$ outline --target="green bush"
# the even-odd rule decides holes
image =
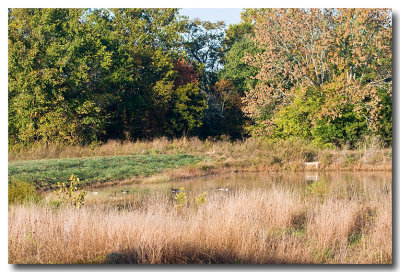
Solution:
[[[195,196],[195,203],[197,207],[200,207],[206,204],[207,202],[207,193],[205,190],[204,192],[199,194]]]
[[[176,208],[180,209],[181,208],[187,206],[189,200],[184,188],[185,187],[181,187],[179,190],[179,191],[175,196],[176,205],[175,203]]]
[[[8,203],[10,204],[17,203],[36,202],[40,201],[41,198],[38,193],[34,185],[22,180],[13,180],[9,183],[8,190]]]
[[[84,205],[84,201],[87,194],[87,192],[85,191],[77,192],[78,188],[77,186],[79,182],[79,178],[75,175],[71,175],[69,179],[69,184],[62,182],[63,183],[58,182],[57,185],[58,189],[55,192],[58,198],[58,203],[63,204],[69,205],[78,209],[79,209]]]
[[[354,148],[357,142],[361,139],[367,134],[368,130],[367,124],[365,120],[361,118],[357,117],[356,113],[353,112],[353,109],[348,109],[342,116],[337,118],[333,120],[326,118],[316,121],[316,124],[311,130],[312,135],[316,142],[320,143],[321,146],[328,143],[332,143],[336,146],[341,147],[348,145],[352,148]]]

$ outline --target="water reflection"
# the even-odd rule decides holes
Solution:
[[[392,186],[392,176],[391,172],[326,172],[322,173],[314,172],[300,172],[296,173],[281,173],[277,174],[261,173],[244,173],[202,177],[181,181],[174,181],[157,184],[138,184],[119,186],[114,186],[94,190],[104,194],[105,193],[115,196],[123,193],[127,195],[131,193],[148,194],[159,192],[171,193],[172,191],[177,192],[183,186],[186,192],[191,192],[196,193],[205,191],[210,192],[229,193],[239,190],[249,190],[259,188],[264,188],[268,190],[273,186],[280,185],[305,192],[311,189],[319,190],[325,193],[332,192],[341,197],[350,198],[355,196],[362,197],[365,195],[371,196],[380,192],[391,194]]]

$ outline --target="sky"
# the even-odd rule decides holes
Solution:
[[[190,19],[198,18],[201,20],[205,20],[213,22],[220,21],[225,21],[227,28],[231,24],[236,24],[240,22],[240,14],[243,10],[240,8],[184,8],[180,10],[180,14],[184,15],[189,16]]]

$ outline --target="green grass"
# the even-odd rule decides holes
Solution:
[[[170,155],[136,155],[116,156],[77,158],[25,161],[9,162],[8,171],[9,169],[9,180],[17,179],[26,181],[34,184],[38,187],[44,189],[51,187],[60,181],[65,181],[73,174],[79,176],[81,185],[87,185],[93,183],[128,179],[133,177],[148,176],[153,174],[162,172],[163,169],[174,168],[196,163],[202,158],[190,155],[172,154]]]

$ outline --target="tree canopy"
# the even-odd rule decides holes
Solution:
[[[391,93],[392,72],[391,68],[392,40],[391,9],[268,9],[253,15],[255,19],[255,27],[253,40],[263,51],[255,54],[248,54],[245,58],[246,63],[259,69],[256,78],[259,82],[246,93],[245,102],[245,111],[255,122],[252,133],[260,135],[294,135],[301,136],[310,135],[315,139],[325,142],[353,142],[366,132],[379,133],[386,118],[382,112]],[[294,116],[288,114],[288,109],[295,110]],[[298,134],[298,126],[303,126],[302,131]],[[304,120],[309,131],[304,126]]]
[[[243,9],[241,22],[226,28],[224,23],[193,20],[179,14],[179,9],[8,9],[8,43],[9,143],[27,145],[37,142],[65,144],[86,144],[113,139],[128,140],[161,137],[198,136],[204,138],[226,135],[232,138],[264,136],[281,138],[300,137],[320,144],[353,145],[365,135],[377,135],[390,145],[392,137],[392,12],[387,9]]]

